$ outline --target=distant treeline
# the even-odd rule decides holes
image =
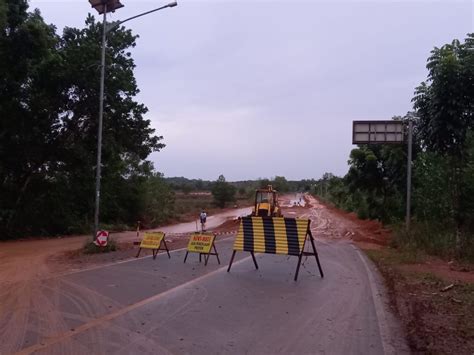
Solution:
[[[256,189],[266,187],[271,184],[273,188],[282,193],[289,192],[299,192],[310,191],[312,187],[316,182],[316,179],[288,180],[282,176],[277,176],[273,178],[261,178],[256,180],[230,181],[228,183],[236,188],[238,193],[241,195],[249,193],[254,193]],[[211,191],[216,181],[197,179],[188,179],[184,177],[168,177],[163,179],[165,180],[173,190],[188,193],[198,191]]]
[[[427,63],[428,77],[416,90],[413,100],[415,112],[393,119],[406,121],[411,118],[414,122],[412,213],[413,217],[411,233],[407,233],[401,228],[395,243],[415,249],[423,249],[433,253],[474,259],[474,35],[470,34],[463,43],[456,40],[432,51]],[[360,218],[379,219],[386,223],[396,224],[402,222],[405,215],[406,178],[407,166],[406,145],[360,145],[350,153],[348,174],[341,178],[327,173],[317,182],[313,192],[345,209],[356,212]]]

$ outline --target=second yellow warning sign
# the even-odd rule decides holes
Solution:
[[[215,239],[215,235],[210,233],[196,233],[191,235],[188,245],[187,250],[190,252],[194,252],[198,253],[207,254],[211,252],[211,249]]]
[[[204,255],[205,261],[205,265],[207,265],[210,255],[215,255],[219,264],[220,262],[217,250],[214,243],[216,236],[211,233],[195,233],[190,236],[188,244],[187,249],[184,260],[185,263],[189,253],[199,253],[199,261],[201,261],[201,256]],[[213,248],[214,252],[211,252]]]

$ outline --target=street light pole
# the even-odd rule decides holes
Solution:
[[[108,33],[113,30],[114,30],[124,23],[137,18],[162,10],[166,8],[169,8],[177,6],[177,3],[178,2],[174,1],[170,3],[161,7],[145,12],[117,22],[108,28],[107,27],[106,33]]]
[[[94,230],[93,239],[95,240],[99,227],[100,194],[101,180],[101,166],[102,144],[103,118],[104,101],[105,75],[105,59],[106,41],[106,37],[107,3],[104,4],[103,21],[102,41],[101,56],[101,65],[100,88],[100,93],[99,118],[98,127],[97,150],[96,180],[95,193],[95,202],[94,225]]]
[[[100,203],[101,175],[102,136],[103,126],[104,98],[105,84],[105,65],[106,37],[109,32],[117,28],[123,23],[169,7],[169,8],[177,6],[177,2],[174,1],[164,6],[139,14],[116,23],[109,28],[107,28],[107,13],[123,7],[119,0],[89,0],[93,8],[103,15],[102,43],[101,52],[101,64],[100,87],[100,97],[98,131],[97,144],[97,158],[96,175],[95,198],[94,225],[94,229],[93,240],[95,240],[99,227]]]

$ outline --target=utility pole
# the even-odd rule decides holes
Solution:
[[[101,182],[101,167],[102,145],[103,116],[104,106],[104,94],[105,72],[105,60],[106,42],[107,8],[107,3],[104,3],[102,40],[101,59],[100,93],[99,119],[98,126],[97,151],[96,176],[95,199],[94,228],[93,240],[95,240],[99,227],[100,192]]]
[[[413,122],[410,116],[408,119],[408,139],[407,170],[407,184],[406,207],[406,230],[408,231],[410,230],[411,210],[411,191],[412,169],[412,144],[413,126]]]

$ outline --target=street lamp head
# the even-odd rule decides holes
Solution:
[[[98,11],[99,14],[103,14],[105,12],[109,13],[110,12],[114,12],[118,9],[125,6],[121,4],[120,0],[89,0],[90,3],[93,8]]]
[[[178,5],[177,1],[174,1],[170,3],[169,2],[168,7],[174,7]]]

